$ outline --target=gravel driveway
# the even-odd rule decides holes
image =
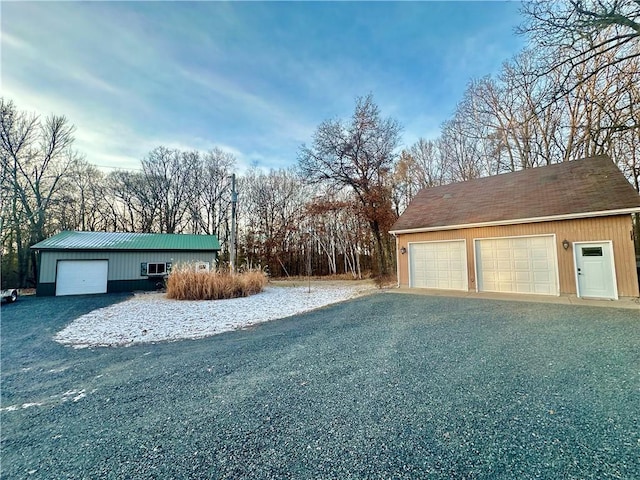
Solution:
[[[2,478],[230,478],[354,478],[553,479],[640,478],[640,321],[638,311],[386,293],[364,297],[302,315],[204,339],[127,347],[76,350],[53,342],[51,336],[85,311],[123,300],[125,296],[21,298],[17,304],[2,306]]]

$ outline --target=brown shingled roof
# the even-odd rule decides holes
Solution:
[[[591,214],[631,209],[640,210],[640,196],[607,155],[540,167],[463,182],[423,189],[416,195],[407,208],[392,227],[391,232],[419,229],[441,229],[489,223],[520,223],[526,219],[548,219],[552,217],[587,217]]]

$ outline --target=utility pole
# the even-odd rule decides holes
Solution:
[[[309,231],[309,237],[307,243],[307,266],[308,288],[308,293],[311,293],[311,272],[312,268],[311,249],[312,242],[310,230]]]
[[[230,270],[233,274],[235,272],[236,250],[236,207],[238,195],[236,189],[236,179],[235,174],[231,174],[231,221],[230,244]]]

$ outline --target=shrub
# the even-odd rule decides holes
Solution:
[[[174,267],[167,280],[167,298],[182,300],[214,300],[244,297],[261,292],[267,283],[267,276],[260,270],[249,270],[242,273],[233,273],[226,271],[196,271],[193,265],[186,264]]]

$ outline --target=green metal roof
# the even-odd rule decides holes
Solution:
[[[121,250],[150,251],[209,251],[220,250],[220,245],[217,236],[213,235],[173,234],[131,233],[107,232],[88,232],[64,231],[32,246],[33,250]]]

